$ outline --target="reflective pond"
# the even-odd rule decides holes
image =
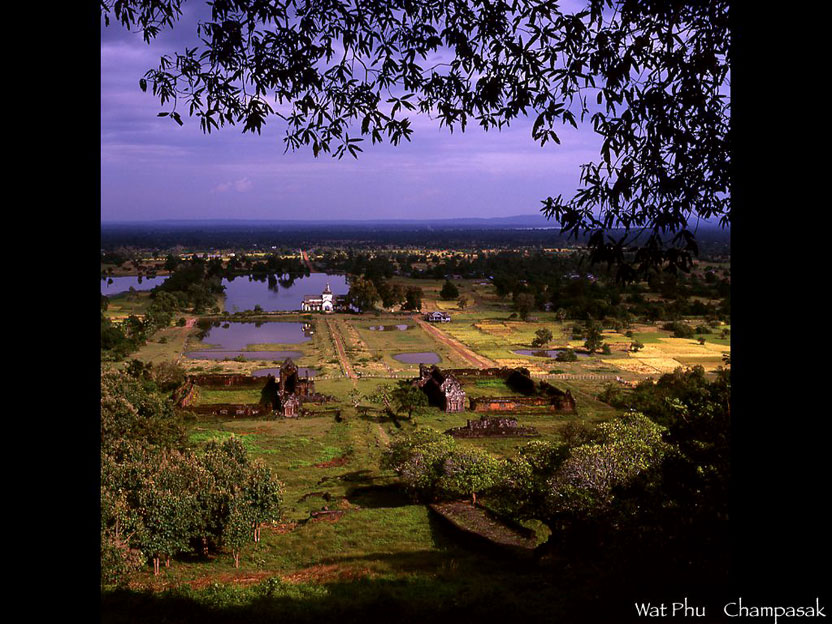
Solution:
[[[279,367],[260,369],[253,372],[251,376],[258,377],[264,377],[270,375],[277,377],[279,376],[280,369]],[[298,367],[298,373],[300,377],[315,377],[318,373],[317,369],[306,367]]]
[[[287,358],[291,358],[296,359],[302,357],[303,353],[299,351],[251,351],[205,350],[184,352],[185,357],[192,359],[211,360],[232,360],[236,358],[241,358],[255,361],[264,360],[276,362],[281,362]]]
[[[441,360],[440,356],[436,353],[432,352],[414,352],[410,353],[393,354],[392,357],[398,361],[409,364],[434,364],[440,362]]]
[[[278,279],[272,282],[264,275],[262,281],[246,275],[238,276],[231,279],[223,279],[222,283],[225,287],[225,309],[229,312],[252,310],[257,304],[265,311],[285,311],[300,310],[304,295],[315,295],[320,296],[328,282],[334,295],[345,295],[350,288],[344,275],[320,273],[313,273],[306,277],[301,277],[290,282]]]
[[[217,322],[202,339],[203,344],[210,345],[210,349],[225,350],[238,350],[254,344],[299,344],[312,339],[304,333],[304,324],[300,322],[264,322],[260,323],[248,322]]]
[[[101,295],[110,296],[129,291],[131,287],[138,291],[147,291],[161,284],[166,280],[168,276],[145,277],[139,276],[119,276],[113,277],[101,278]]]
[[[370,326],[368,329],[372,331],[405,331],[411,327],[413,327],[412,325],[402,324],[398,324],[394,325],[384,325]]]
[[[252,345],[277,344],[299,344],[312,340],[304,330],[304,323],[296,322],[215,322],[203,337],[201,342],[208,348],[186,352],[184,356],[194,359],[204,359],[221,360],[242,357],[248,360],[263,360],[282,361],[288,357],[298,358],[304,354],[299,351],[273,351],[267,350],[247,351],[243,350]]]

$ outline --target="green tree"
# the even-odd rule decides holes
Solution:
[[[146,317],[147,323],[154,329],[164,328],[169,326],[179,308],[177,298],[169,292],[160,292],[155,294],[151,303],[147,308]]]
[[[459,291],[457,287],[450,280],[446,280],[440,292],[440,297],[445,300],[451,300],[459,297]]]
[[[392,469],[399,475],[408,491],[412,494],[424,500],[431,500],[437,495],[437,485],[443,473],[443,463],[446,457],[457,448],[455,439],[430,428],[421,428],[412,433],[396,436],[382,454],[381,467]]]
[[[244,486],[244,497],[251,510],[254,531],[253,535],[255,544],[260,541],[260,527],[262,523],[280,519],[284,493],[284,486],[275,476],[270,468],[260,460],[256,460],[250,465]]]
[[[427,397],[423,391],[415,386],[408,380],[403,380],[398,382],[391,394],[391,399],[397,413],[406,412],[409,418],[420,415],[426,412],[428,405],[428,401]]]
[[[519,293],[514,300],[514,306],[520,319],[524,321],[528,319],[529,314],[535,305],[535,300],[533,295],[526,293]]]
[[[364,396],[368,401],[375,404],[383,405],[386,410],[391,414],[393,414],[393,394],[395,389],[393,385],[388,383],[384,383],[377,385],[373,392]]]
[[[143,529],[140,540],[142,550],[151,556],[155,575],[159,575],[161,559],[169,566],[170,557],[188,549],[197,510],[196,501],[183,477],[180,455],[167,455],[162,456],[162,462],[139,492],[138,500],[143,522]]]
[[[109,370],[101,372],[101,416],[100,421],[102,451],[108,452],[117,448],[123,442],[134,442],[140,444],[142,448],[155,449],[182,448],[185,441],[185,434],[181,419],[176,413],[170,400],[146,388],[143,383],[119,371]]]
[[[501,462],[480,448],[473,447],[453,451],[443,459],[441,474],[437,482],[437,487],[443,495],[454,498],[471,495],[472,499],[472,504],[477,505],[477,493],[488,490],[494,486],[501,468]]]
[[[231,551],[235,568],[239,568],[241,550],[252,538],[252,527],[255,523],[251,507],[247,503],[241,496],[230,496],[227,503],[227,512],[224,518],[220,539],[223,546]]]
[[[468,303],[468,298],[464,296],[461,296],[458,300],[457,304],[460,309],[463,310],[467,307]]]
[[[574,350],[570,348],[561,350],[556,356],[555,359],[559,362],[572,362],[577,361],[578,357]]]
[[[373,282],[357,276],[350,278],[350,287],[347,296],[347,300],[348,304],[363,312],[373,309],[380,297]]]
[[[532,346],[537,347],[542,347],[551,342],[553,338],[553,334],[549,329],[545,328],[541,328],[535,332],[536,337],[532,342]]]
[[[405,298],[405,302],[402,309],[416,311],[421,310],[422,306],[423,290],[419,287],[410,287],[406,289]]]
[[[571,449],[568,457],[559,468],[550,484],[551,492],[549,503],[554,513],[575,512],[582,514],[591,514],[601,507],[611,504],[614,496],[614,488],[630,481],[638,475],[659,464],[670,448],[661,436],[665,429],[641,414],[632,413],[597,426],[591,441]]]
[[[592,354],[602,348],[603,342],[602,331],[600,326],[596,321],[588,320],[584,329],[583,334],[585,338],[584,347]]]

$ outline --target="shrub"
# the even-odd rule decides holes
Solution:
[[[669,323],[665,323],[662,327],[664,330],[671,331],[674,337],[681,338],[692,338],[694,335],[694,329],[685,323],[678,321],[674,321]]]
[[[555,360],[561,362],[572,362],[577,361],[578,358],[576,354],[573,349],[566,349],[557,354]]]

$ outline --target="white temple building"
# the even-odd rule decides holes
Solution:
[[[329,283],[327,283],[325,288],[321,295],[305,295],[301,303],[301,307],[302,311],[309,311],[329,313],[345,308],[345,301],[346,297],[342,295],[333,295]]]

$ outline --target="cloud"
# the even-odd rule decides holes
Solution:
[[[213,187],[212,192],[217,193],[224,193],[233,190],[239,193],[244,193],[249,191],[253,188],[253,184],[249,177],[245,177],[232,182],[225,182]]]

